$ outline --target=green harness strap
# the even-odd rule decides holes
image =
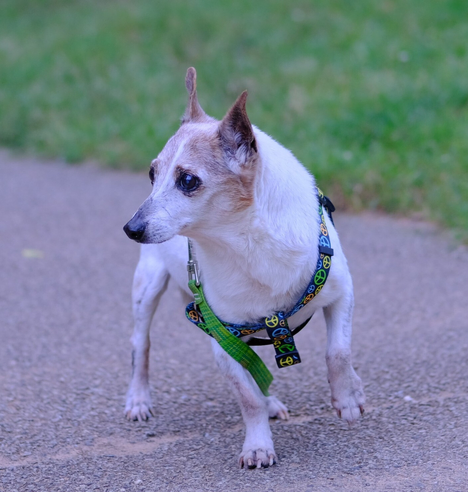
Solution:
[[[228,354],[248,370],[264,395],[269,396],[268,389],[274,378],[259,356],[245,343],[227,330],[215,315],[206,301],[201,284],[198,287],[195,280],[190,280],[188,284],[195,298],[195,302],[201,312],[204,321],[205,327],[200,326],[204,331],[212,336]]]

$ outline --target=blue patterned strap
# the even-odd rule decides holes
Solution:
[[[262,346],[269,345],[273,344],[273,340],[269,339],[271,338],[265,338],[251,337],[245,342],[249,345],[254,346]],[[295,328],[291,330],[292,337],[293,336],[294,336],[300,332],[309,322],[311,320],[312,316],[311,315],[308,319]]]
[[[278,313],[278,314],[264,320],[266,327],[267,334],[272,341],[275,349],[276,355],[275,357],[277,365],[280,368],[286,367],[300,363],[301,361],[299,354],[296,347],[295,342],[287,321],[283,313]]]

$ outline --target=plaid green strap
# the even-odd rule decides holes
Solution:
[[[194,295],[195,301],[203,317],[204,325],[203,330],[212,336],[228,354],[248,370],[265,396],[269,396],[268,389],[273,379],[272,375],[259,356],[244,342],[228,331],[219,320],[213,312],[206,301],[201,284],[197,286],[195,280],[190,280],[188,285]]]

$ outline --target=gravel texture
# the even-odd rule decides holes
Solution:
[[[363,420],[350,429],[332,412],[324,359],[325,331],[321,314],[296,338],[303,363],[280,371],[275,368],[271,346],[259,351],[276,378],[271,389],[290,409],[290,421],[271,421],[279,464],[264,470],[238,470],[236,461],[243,442],[243,424],[237,406],[215,366],[208,337],[185,320],[183,299],[172,285],[165,296],[152,329],[151,378],[156,417],[145,423],[127,422],[123,415],[125,394],[130,375],[131,283],[139,247],[125,237],[122,227],[151,189],[145,175],[105,171],[91,165],[76,167],[21,158],[0,151],[0,335],[0,491],[245,491],[468,491],[468,250],[455,244],[429,224],[377,215],[337,215],[336,220],[355,283],[356,303],[353,344],[354,364],[364,382],[368,401]]]

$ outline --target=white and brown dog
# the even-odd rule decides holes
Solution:
[[[279,311],[291,309],[307,287],[317,264],[319,230],[318,211],[319,205],[313,177],[289,151],[250,123],[245,108],[247,93],[242,93],[221,122],[210,117],[202,110],[197,98],[195,69],[189,68],[186,78],[189,101],[181,126],[151,165],[150,178],[153,185],[152,192],[124,228],[129,237],[142,244],[141,255],[135,274],[133,289],[134,332],[131,339],[133,344],[133,374],[127,397],[126,414],[129,419],[146,420],[152,413],[148,371],[150,342],[149,331],[152,318],[170,276],[190,294],[187,285],[187,236],[193,242],[208,303],[219,318],[234,323],[251,323]],[[351,342],[353,299],[352,281],[336,230],[327,216],[326,221],[334,253],[329,277],[320,294],[288,320],[292,329],[323,307],[328,332],[326,357],[332,404],[341,418],[351,423],[360,418],[365,400],[362,384],[351,364]],[[264,396],[250,374],[213,340],[212,345],[217,363],[229,382],[240,405],[246,428],[246,435],[239,463],[249,468],[273,465],[276,459],[268,417],[288,418],[287,408],[276,398]]]

